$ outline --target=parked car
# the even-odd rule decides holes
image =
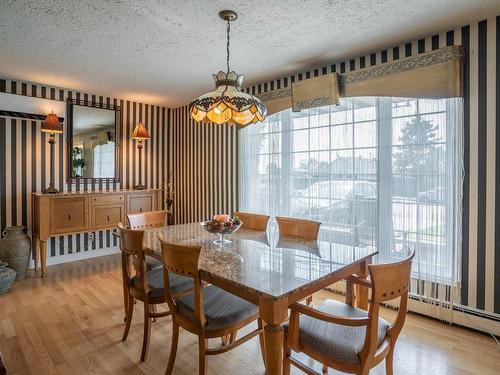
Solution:
[[[338,226],[358,226],[360,225],[372,227],[376,224],[377,202],[377,187],[376,183],[369,181],[335,180],[317,182],[311,185],[302,191],[298,191],[292,201],[292,215],[307,218]]]
[[[447,191],[446,187],[439,187],[432,189],[418,194],[418,201],[425,203],[443,203],[445,202],[446,192]]]

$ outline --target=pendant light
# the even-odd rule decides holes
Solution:
[[[221,124],[225,123],[233,125],[245,126],[259,121],[263,121],[267,114],[267,111],[263,103],[257,98],[241,91],[241,86],[243,79],[243,75],[239,75],[235,72],[230,70],[229,59],[230,55],[229,51],[230,45],[230,30],[231,22],[237,19],[237,15],[234,11],[228,10],[224,10],[219,13],[220,18],[227,22],[227,72],[220,71],[217,75],[213,75],[215,82],[215,90],[200,96],[193,100],[190,104],[190,113],[192,118],[199,122]]]

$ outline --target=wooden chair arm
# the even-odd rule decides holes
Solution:
[[[354,284],[356,284],[364,286],[368,288],[372,288],[373,286],[370,280],[366,278],[362,278],[354,276],[350,276],[346,278],[346,281],[351,282]]]
[[[349,326],[365,326],[370,324],[370,318],[352,318],[350,317],[333,315],[322,311],[320,311],[298,303],[294,303],[290,307],[292,314],[295,313],[303,314],[326,322]]]

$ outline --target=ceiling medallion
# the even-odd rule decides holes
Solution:
[[[235,72],[230,70],[229,62],[230,32],[230,23],[237,19],[237,14],[229,10],[224,10],[219,13],[220,18],[227,22],[227,72],[220,71],[217,75],[213,75],[216,87],[214,91],[202,95],[193,100],[190,104],[190,113],[192,118],[199,122],[222,124],[226,123],[232,125],[245,126],[259,121],[263,121],[267,114],[267,110],[262,101],[251,95],[241,91],[241,86],[243,79],[243,75],[239,75]]]

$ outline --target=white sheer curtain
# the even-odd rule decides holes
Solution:
[[[458,256],[461,243],[461,204],[463,169],[462,112],[463,108],[462,99],[425,99],[370,97],[342,98],[340,105],[295,112],[286,110],[268,117],[264,123],[246,127],[240,131],[240,210],[253,212],[313,219],[323,222],[321,236],[339,243],[357,246],[379,246],[381,261],[390,261],[401,258],[410,249],[416,249],[417,255],[413,270],[414,279],[451,286],[458,282]],[[423,287],[416,285],[415,290],[422,294]]]

